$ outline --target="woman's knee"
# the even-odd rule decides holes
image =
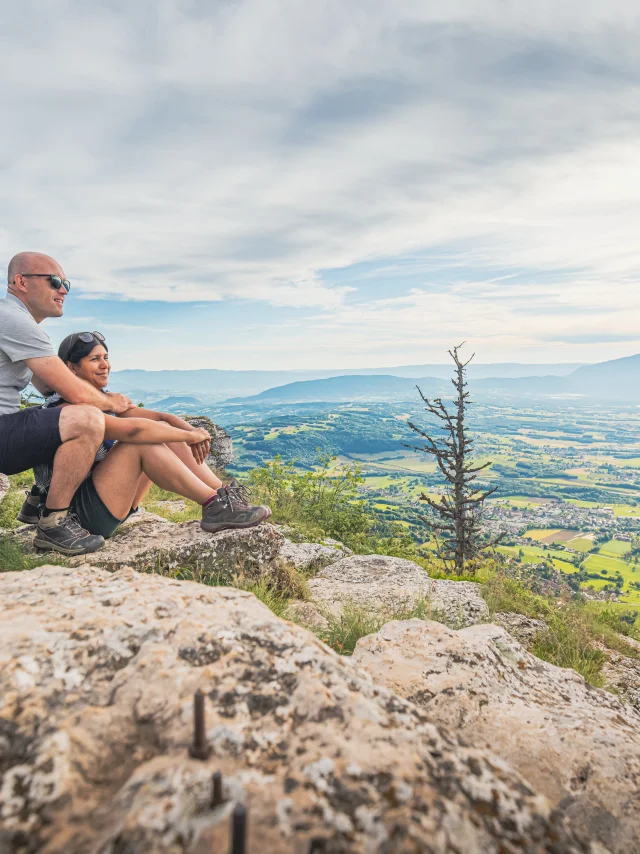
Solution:
[[[93,440],[99,445],[104,438],[105,426],[104,414],[98,408],[88,405],[70,405],[64,407],[60,416],[60,431],[63,442],[78,438],[82,436]]]

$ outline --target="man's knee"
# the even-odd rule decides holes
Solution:
[[[83,437],[93,440],[98,446],[104,438],[105,424],[104,414],[98,409],[90,405],[71,405],[63,408],[60,417],[60,433],[63,442]]]

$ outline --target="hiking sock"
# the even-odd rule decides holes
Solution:
[[[39,526],[44,530],[51,528],[57,527],[61,519],[63,519],[68,515],[69,507],[65,508],[51,508],[45,507],[40,519]]]
[[[29,495],[32,497],[37,497],[39,500],[41,496],[40,488],[36,485],[38,484],[33,484],[30,490]]]

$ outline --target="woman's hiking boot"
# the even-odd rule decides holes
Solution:
[[[240,490],[240,494],[245,496],[248,502],[250,498],[250,491],[247,486],[241,484],[234,476],[227,486],[228,489],[236,489]],[[267,508],[268,514],[267,518],[271,517],[272,511],[270,507],[266,505],[260,505]]]
[[[28,525],[37,525],[40,515],[40,509],[42,501],[41,495],[39,489],[34,485],[30,490],[26,492],[26,498],[16,518],[21,522]]]
[[[91,534],[83,528],[74,514],[61,511],[56,511],[46,517],[42,517],[39,521],[34,542],[35,548],[43,550],[52,550],[67,555],[79,555],[97,551],[104,546],[105,542],[103,536]]]
[[[256,506],[249,504],[250,495],[246,487],[236,483],[235,485],[223,486],[218,489],[216,497],[207,505],[203,507],[201,524],[201,528],[205,531],[213,533],[227,529],[240,529],[253,527],[268,519],[271,514],[270,508],[263,505]]]

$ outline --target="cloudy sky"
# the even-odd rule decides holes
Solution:
[[[596,361],[640,352],[640,15],[635,0],[415,0],[139,0],[135,1],[2,0],[0,183],[0,263],[26,248],[57,256],[74,285],[64,319],[47,323],[54,341],[75,330],[100,328],[109,338],[115,368],[340,368],[446,361],[446,348],[466,337],[482,361]]]

